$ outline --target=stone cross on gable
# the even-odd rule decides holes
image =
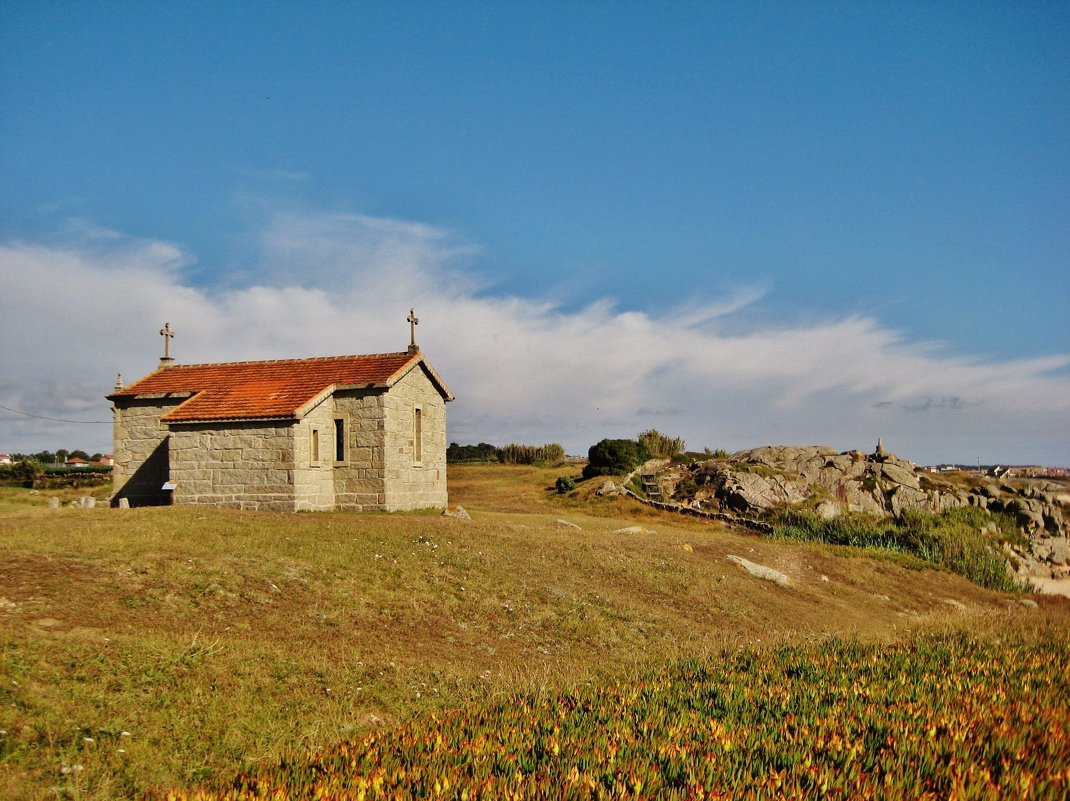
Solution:
[[[410,323],[410,345],[407,351],[411,354],[419,353],[419,348],[415,341],[415,326],[419,323],[419,319],[414,315],[414,308],[410,308],[410,311],[406,321]]]
[[[170,340],[174,338],[174,333],[171,328],[168,321],[159,333],[165,338],[165,343],[164,358],[170,358],[169,350]]]
[[[160,361],[160,367],[173,365],[174,361],[169,352],[170,344],[170,340],[174,338],[174,333],[168,321],[160,331],[160,335],[164,337],[164,354]]]

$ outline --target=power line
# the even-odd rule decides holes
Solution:
[[[94,421],[72,420],[38,415],[5,406],[0,403],[0,408],[14,413],[37,419],[59,422],[82,424],[111,424],[113,421]]]

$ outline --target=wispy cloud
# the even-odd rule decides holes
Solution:
[[[694,302],[659,314],[619,308],[607,298],[571,312],[547,300],[500,295],[464,269],[477,247],[436,226],[364,215],[276,215],[260,236],[256,281],[215,292],[193,284],[183,273],[194,257],[173,245],[88,229],[58,245],[15,243],[0,244],[0,404],[35,412],[77,409],[89,419],[107,419],[105,400],[118,369],[128,381],[152,369],[161,349],[157,331],[166,320],[178,331],[174,352],[185,362],[401,350],[408,343],[407,309],[417,308],[419,342],[459,397],[450,409],[450,439],[462,441],[559,441],[577,453],[604,436],[631,436],[654,423],[693,446],[731,449],[773,442],[824,443],[840,448],[868,447],[879,434],[902,455],[919,461],[984,460],[1070,462],[1070,354],[996,362],[917,342],[867,316],[846,316],[814,322],[740,326],[732,315],[760,307],[768,286],[743,287],[728,297]],[[109,448],[109,428],[45,427],[0,412],[0,451],[82,444],[97,451]]]
[[[937,398],[927,397],[919,403],[902,405],[902,407],[905,411],[912,412],[925,412],[945,410],[961,410],[966,408],[968,403],[961,398],[954,396]]]

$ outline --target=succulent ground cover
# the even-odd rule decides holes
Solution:
[[[953,634],[887,646],[837,640],[816,646],[726,652],[714,659],[686,660],[636,681],[549,695],[514,695],[499,702],[428,715],[391,731],[348,742],[311,757],[286,760],[269,769],[244,774],[215,791],[173,792],[167,799],[358,798],[734,798],[1063,799],[1070,794],[1070,654],[1065,641],[1004,645]]]

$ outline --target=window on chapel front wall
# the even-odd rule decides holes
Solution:
[[[344,461],[346,457],[345,454],[345,423],[344,419],[335,419],[335,461]]]

